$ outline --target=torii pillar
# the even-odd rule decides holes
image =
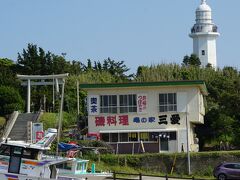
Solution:
[[[29,78],[27,81],[27,113],[30,113],[30,109],[31,97],[31,82]]]

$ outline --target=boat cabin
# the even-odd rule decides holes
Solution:
[[[87,169],[89,160],[77,159],[73,159],[68,161],[57,165],[57,169],[59,169],[59,174],[75,174],[75,175],[79,174],[83,174],[87,173]]]
[[[1,166],[0,164],[1,169],[9,170],[7,171],[10,173],[14,173],[19,174],[22,161],[22,159],[36,160],[40,160],[40,157],[42,153],[39,149],[28,148],[23,146],[19,146],[7,144],[1,144],[0,149],[0,155],[6,156],[3,158],[0,157],[0,161],[2,162],[4,159],[5,161],[8,159],[8,163],[4,162],[6,163],[1,163]],[[2,167],[4,164],[4,168]],[[8,164],[8,168],[7,165],[7,164]]]
[[[44,152],[50,149],[50,143],[54,140],[56,136],[56,132],[49,132],[46,136],[36,143],[34,144],[21,141],[11,141],[7,139],[0,143],[0,180],[5,179],[4,174],[13,174],[17,176],[37,177],[46,178],[56,179],[57,173],[56,164],[66,161],[66,159],[58,159],[49,157],[44,155]]]

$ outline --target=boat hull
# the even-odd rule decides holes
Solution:
[[[112,177],[112,173],[88,173],[84,174],[74,174],[76,175],[71,174],[67,175],[63,175],[59,174],[58,180],[86,180],[84,179],[91,180],[103,180],[107,178],[108,177]],[[67,179],[64,179],[65,178]]]
[[[19,174],[5,173],[0,173],[0,180],[55,180],[53,179],[46,178],[34,177],[28,176]]]

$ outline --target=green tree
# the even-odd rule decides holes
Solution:
[[[92,63],[90,59],[87,59],[87,62],[86,71],[89,71],[93,69],[92,67]]]
[[[82,63],[78,61],[73,60],[71,64],[70,72],[68,72],[72,75],[78,75],[82,72],[84,71],[85,67],[86,66]]]
[[[125,74],[130,70],[124,63],[124,61],[116,61],[109,58],[104,60],[103,68],[104,70],[109,72],[116,80],[116,82],[121,82],[128,81],[132,78],[133,78],[134,75],[133,74],[127,75]]]
[[[198,55],[192,54],[191,54],[190,58],[188,55],[184,56],[182,65],[185,66],[195,66],[199,67],[201,65],[201,61],[200,60],[197,56]]]
[[[14,65],[13,61],[7,58],[0,58],[0,66],[10,67]]]
[[[16,87],[16,89],[19,85],[19,82],[17,81],[15,71],[15,67],[16,67],[12,60],[5,58],[1,59],[0,57],[0,84],[5,86],[9,86]]]
[[[33,75],[37,75],[52,74],[52,69],[50,69],[52,62],[52,54],[49,52],[45,53],[45,52],[40,46],[38,49],[37,45],[29,44],[26,50],[24,48],[22,54],[18,53],[17,66],[18,71],[20,74]]]
[[[53,63],[51,67],[52,71],[52,74],[60,74],[67,73],[71,72],[71,68],[72,66],[70,62],[66,61],[64,57],[56,55],[52,55],[53,61]]]
[[[228,142],[232,142],[233,140],[233,133],[235,122],[235,120],[231,117],[227,115],[222,113],[223,112],[219,112],[217,115],[217,118],[215,115],[215,121],[213,121],[211,125],[212,127],[213,130],[214,128],[215,135],[219,142],[222,141]]]
[[[11,114],[13,111],[18,110],[23,110],[24,104],[22,99],[18,91],[12,87],[6,86],[0,86],[0,115],[4,115]]]

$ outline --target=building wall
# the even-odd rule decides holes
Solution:
[[[216,51],[216,35],[210,35],[206,33],[207,34],[201,34],[193,36],[193,53],[197,55],[201,61],[201,65],[205,67],[208,63],[212,64],[213,67],[216,67],[217,65],[217,61],[216,63],[217,58]],[[205,52],[205,55],[202,55],[202,50],[206,51]]]
[[[93,89],[88,91],[88,97],[98,95],[114,95],[137,94],[143,94],[147,96],[147,109],[146,113],[140,114],[136,113],[111,114],[107,114],[89,115],[88,120],[89,132],[111,133],[136,132],[165,132],[174,131],[178,134],[176,140],[172,141],[169,140],[169,152],[181,152],[182,150],[187,151],[186,130],[186,120],[190,121],[189,122],[189,140],[190,144],[194,144],[194,128],[192,123],[202,123],[204,113],[203,103],[201,102],[202,96],[198,88],[196,87],[178,87],[173,86],[169,87],[155,87],[133,88],[120,88],[98,89]],[[159,93],[177,93],[177,112],[159,112]],[[171,117],[175,114],[180,116],[179,124],[171,124]],[[120,116],[127,116],[128,120],[128,124],[123,125],[119,123]],[[96,118],[101,118],[105,119],[105,124],[100,126],[96,125]],[[166,115],[167,124],[161,124],[158,117],[164,115]],[[108,124],[106,120],[110,117],[116,119],[116,124]],[[153,144],[147,145],[145,141],[146,147],[156,150],[156,141],[154,146]],[[138,118],[141,122],[136,123],[134,119]],[[131,147],[130,143],[129,145],[125,144],[124,146]]]

